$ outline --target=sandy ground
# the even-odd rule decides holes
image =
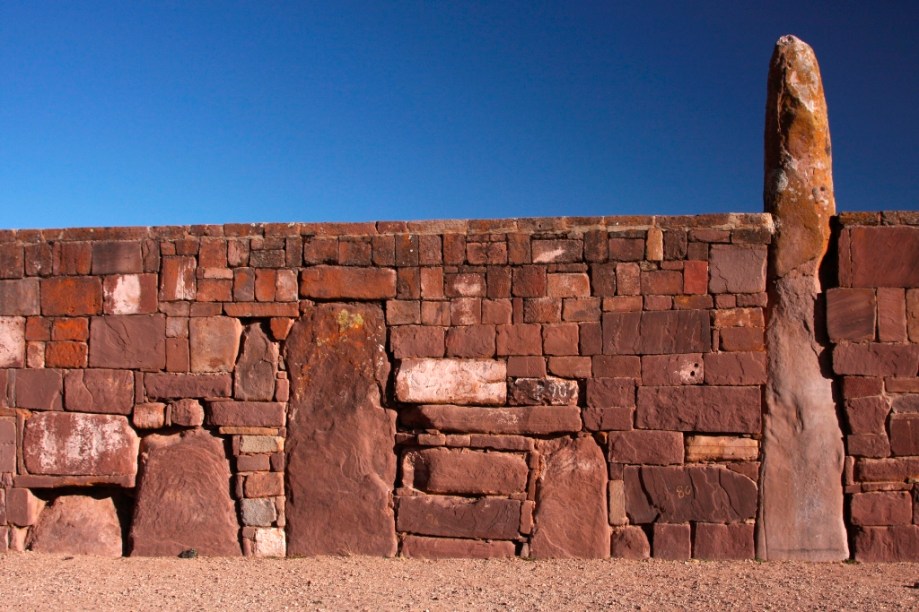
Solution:
[[[460,560],[436,561],[350,557],[277,560],[255,559],[108,559],[24,553],[0,555],[0,607],[7,610],[63,610],[84,609],[149,610],[267,610],[286,609],[331,610],[556,610],[619,609],[642,610],[679,609],[846,610],[919,610],[919,563],[879,564],[830,563],[826,564],[733,562],[593,561]]]

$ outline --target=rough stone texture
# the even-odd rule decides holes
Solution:
[[[506,375],[506,365],[503,361],[447,359],[404,359],[396,376],[396,395],[400,401],[412,403],[467,404],[504,404],[507,394]]]
[[[266,527],[271,526],[278,517],[276,508],[274,502],[271,498],[256,498],[254,499],[244,499],[240,500],[240,513],[243,524],[249,526],[257,526]]]
[[[286,535],[284,529],[278,528],[260,528],[255,530],[255,537],[252,549],[253,556],[260,557],[285,557],[287,553],[286,540]]]
[[[285,407],[283,403],[275,402],[213,401],[208,404],[206,420],[209,425],[221,427],[283,427],[285,420]]]
[[[103,310],[105,314],[118,315],[145,314],[156,312],[157,306],[156,274],[126,274],[106,277],[103,282]]]
[[[642,528],[637,526],[624,526],[613,529],[611,540],[611,557],[635,560],[646,559],[650,557],[651,549],[648,541],[647,536]]]
[[[403,408],[399,414],[400,421],[404,426],[422,429],[436,429],[442,431],[473,433],[518,434],[533,434],[542,435],[555,433],[576,432],[581,429],[580,410],[575,406],[539,406],[496,408],[443,405],[422,405]]]
[[[372,300],[396,297],[396,270],[381,268],[360,268],[317,265],[301,271],[300,286],[300,293],[302,297],[321,299],[345,299]]]
[[[530,546],[530,554],[536,558],[606,558],[609,554],[610,533],[607,508],[607,467],[601,449],[590,436],[580,436],[576,438],[564,438],[537,441],[537,450],[542,456],[543,465],[538,481],[535,523]],[[572,508],[577,508],[577,520],[572,520]]]
[[[134,368],[144,370],[163,370],[166,364],[165,335],[165,316],[158,315],[117,315],[102,317],[93,317],[90,326],[90,340],[89,365],[93,368]]]
[[[700,521],[723,522],[749,520],[754,518],[757,507],[757,484],[747,477],[722,467],[703,467],[699,466],[671,467],[643,467],[626,467],[624,473],[628,517],[635,523]]]
[[[59,277],[43,280],[41,288],[41,304],[42,314],[49,316],[64,316],[95,315],[100,313],[102,309],[102,284],[100,278],[88,277]]]
[[[127,370],[93,369],[66,370],[64,377],[64,408],[69,411],[117,414],[130,414],[134,404],[134,374]]]
[[[641,368],[642,384],[647,385],[671,386],[689,384],[701,384],[704,379],[704,361],[701,353],[694,353],[690,354],[660,355],[652,355],[641,357]]]
[[[274,399],[275,385],[275,378],[278,366],[279,352],[278,345],[270,341],[259,324],[250,324],[246,329],[242,344],[242,349],[234,373],[234,398],[241,400],[255,400],[268,401]]]
[[[707,385],[756,385],[765,383],[767,376],[766,368],[767,362],[766,352],[722,352],[720,353],[709,353],[704,356],[705,367],[704,378]]]
[[[919,228],[906,226],[899,227],[855,227],[850,230],[849,238],[850,252],[843,255],[851,266],[851,286],[856,287],[919,287],[919,268],[914,263],[919,260]]]
[[[666,311],[649,311],[641,313],[639,348],[639,354],[672,354],[705,352],[711,349],[711,325],[708,310],[668,310]]]
[[[45,501],[33,495],[29,489],[21,488],[9,488],[6,494],[6,512],[7,520],[10,524],[22,527],[33,525],[37,522],[40,515],[45,506]]]
[[[919,557],[919,525],[904,525],[900,526],[880,527],[862,527],[855,532],[854,552],[855,560],[861,562],[881,562],[914,561]]]
[[[656,559],[675,560],[687,560],[691,558],[692,551],[691,532],[691,526],[687,523],[657,523],[653,525],[653,555]]]
[[[890,448],[892,453],[896,456],[919,455],[919,413],[892,414],[889,421],[890,437]]]
[[[447,496],[403,496],[398,499],[397,531],[422,535],[461,538],[474,538],[508,540],[518,538],[522,501],[494,497],[474,498]]]
[[[380,405],[390,368],[385,352],[386,336],[383,313],[379,307],[367,305],[323,304],[307,310],[289,333],[285,351],[291,383],[287,447],[287,500],[286,511],[289,555],[340,554],[395,555],[397,547],[391,492],[396,476],[396,458],[392,451],[395,434],[395,422]]]
[[[63,378],[60,370],[50,369],[24,369],[15,371],[14,386],[15,407],[39,410],[61,410],[63,403]]]
[[[25,363],[26,344],[25,339],[25,318],[16,316],[0,316],[0,367],[7,368],[22,367]]]
[[[700,431],[734,433],[759,433],[761,429],[761,404],[760,389],[756,387],[673,386],[669,387],[639,387],[635,425],[641,428],[686,431]]]
[[[199,398],[230,397],[232,383],[229,373],[211,374],[180,374],[158,373],[156,374],[144,374],[144,388],[148,397],[168,399],[177,398]]]
[[[890,492],[873,492],[856,494],[851,497],[850,506],[851,521],[853,525],[866,526],[906,525],[912,523],[913,511],[913,503],[912,496],[906,491],[892,491]]]
[[[38,315],[40,311],[39,300],[39,279],[20,279],[18,280],[8,280],[0,281],[0,315]]]
[[[576,405],[579,391],[577,381],[552,377],[543,378],[518,378],[511,383],[509,403],[519,405]]]
[[[754,555],[754,525],[746,523],[720,524],[701,523],[696,525],[694,543],[694,557],[698,559],[715,560],[735,560],[752,559]]]
[[[24,466],[30,474],[84,476],[97,477],[100,482],[124,478],[133,479],[136,473],[136,460],[139,440],[125,417],[121,416],[75,413],[46,412],[33,414],[25,423],[22,449]]]
[[[168,404],[168,420],[170,424],[178,426],[193,427],[197,427],[202,425],[204,421],[204,410],[199,401],[192,399],[182,399]]]
[[[695,435],[686,437],[686,462],[732,461],[756,461],[759,457],[759,444],[757,440],[749,438],[742,438],[730,436],[716,436]]]
[[[837,374],[846,375],[879,376],[915,376],[919,370],[919,345],[910,344],[863,343],[859,344],[844,343],[836,345],[833,350],[833,369]]]
[[[778,40],[770,65],[766,112],[764,209],[774,215],[776,230],[770,255],[769,273],[771,305],[767,334],[769,380],[765,392],[764,456],[756,555],[765,559],[840,560],[849,557],[843,514],[842,474],[844,450],[830,382],[820,365],[823,349],[816,337],[814,316],[820,285],[818,270],[826,252],[830,234],[829,218],[835,211],[828,120],[819,69],[812,48],[791,35]]]
[[[241,556],[235,507],[230,496],[230,472],[222,440],[201,429],[170,435],[151,435],[144,439],[140,459],[141,466],[130,536],[130,555],[135,556],[174,556],[193,547],[199,554],[209,556]]]
[[[710,275],[709,288],[712,293],[755,293],[765,291],[766,284],[767,251],[765,246],[752,247],[748,246],[715,244],[711,246],[709,263],[710,267]]]
[[[132,417],[132,422],[135,428],[140,429],[158,429],[167,424],[166,409],[166,405],[158,402],[149,402],[135,405]]]
[[[406,485],[430,493],[490,495],[508,495],[524,492],[527,484],[528,468],[523,456],[505,453],[481,452],[433,448],[407,452],[403,459],[403,481]]]
[[[233,369],[239,351],[240,339],[243,327],[238,319],[230,317],[193,317],[189,323],[190,357],[191,371],[196,373],[227,372]]]
[[[429,559],[472,558],[479,559],[512,558],[516,555],[514,543],[509,541],[489,541],[447,538],[437,538],[409,535],[403,540],[401,553],[403,557]]]
[[[609,433],[609,461],[616,463],[660,465],[679,464],[683,462],[683,435],[677,432],[661,431],[633,430],[634,431],[614,432]]]
[[[36,552],[72,555],[88,555],[112,557],[121,557],[123,553],[122,530],[112,498],[95,499],[91,497],[70,495],[59,497],[43,511],[31,533],[27,544],[30,549]]]

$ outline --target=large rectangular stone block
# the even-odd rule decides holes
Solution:
[[[208,424],[214,426],[271,427],[283,427],[285,423],[285,404],[277,402],[245,401],[213,401],[208,403],[206,418]]]
[[[410,403],[504,404],[507,398],[506,365],[504,361],[486,360],[443,359],[405,359],[401,363],[396,379],[396,395],[400,401]]]
[[[919,227],[896,226],[894,227],[855,227],[849,230],[849,253],[842,253],[841,257],[851,263],[851,287],[919,287],[919,268],[916,264],[919,259]]]
[[[710,350],[712,338],[710,316],[708,310],[667,310],[665,311],[648,311],[641,314],[639,350],[641,354],[673,354],[706,352]]]
[[[761,433],[761,394],[758,387],[665,386],[661,387],[639,387],[636,417],[636,426],[640,428],[685,431],[737,433]]]
[[[423,535],[465,538],[481,538],[510,540],[518,537],[522,502],[517,500],[489,497],[477,499],[449,496],[403,496],[399,498],[396,517],[397,531]]]
[[[843,375],[884,376],[915,376],[919,370],[919,345],[872,343],[840,343],[833,350],[833,364],[835,373]]]
[[[46,279],[41,282],[41,310],[44,315],[76,316],[81,315],[95,315],[100,313],[102,309],[102,284],[100,278],[90,277],[59,277]]]
[[[371,300],[392,298],[396,296],[396,270],[384,268],[361,268],[318,265],[302,270],[300,280],[300,293],[302,297],[321,299],[362,299]]]
[[[573,406],[538,406],[494,408],[447,405],[422,405],[409,407],[400,411],[399,417],[404,426],[422,429],[434,429],[450,432],[510,434],[533,434],[542,435],[567,432],[571,433],[579,431],[582,425],[579,407]]]
[[[401,552],[404,557],[412,558],[433,559],[467,558],[484,559],[513,558],[515,554],[515,547],[513,542],[500,540],[494,541],[432,537],[408,535],[403,540]]]
[[[403,481],[406,485],[429,493],[487,495],[510,495],[524,492],[527,486],[528,468],[523,455],[516,454],[431,448],[406,452],[403,457]]]
[[[134,374],[128,370],[96,369],[65,370],[64,381],[64,408],[69,411],[117,414],[129,415],[134,405]]]
[[[39,292],[39,280],[34,278],[0,281],[0,315],[36,315],[40,313]]]
[[[704,521],[716,523],[744,521],[754,518],[757,510],[758,496],[756,483],[745,476],[722,467],[708,466],[663,467],[648,466],[644,467],[626,467],[624,473],[628,516],[633,523]]]
[[[103,317],[92,317],[90,327],[89,366],[95,368],[133,368],[145,370],[163,370],[166,364],[165,317],[159,313],[154,315],[115,315]]]
[[[206,374],[182,374],[160,373],[149,373],[144,375],[144,385],[147,397],[153,399],[211,398],[220,397],[230,397],[232,390],[232,381],[230,373]]]
[[[10,317],[6,316],[0,316],[0,368],[11,368],[22,367],[25,363],[26,344],[25,337],[25,318],[17,316]]]

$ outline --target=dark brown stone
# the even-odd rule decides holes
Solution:
[[[861,562],[886,562],[915,561],[919,556],[919,525],[904,525],[885,527],[862,527],[855,532],[854,553],[855,560]]]
[[[511,383],[509,403],[516,405],[576,405],[578,400],[578,386],[576,381],[552,377],[542,378],[517,378]]]
[[[433,559],[467,558],[482,559],[511,558],[515,556],[515,547],[513,542],[507,541],[489,541],[447,538],[435,538],[420,536],[408,535],[403,539],[401,552],[402,556],[410,558]]]
[[[123,552],[122,531],[112,498],[95,499],[91,497],[70,495],[58,497],[41,514],[29,537],[28,547],[35,552],[71,555],[88,555],[110,557],[121,557]]]
[[[607,508],[607,467],[601,449],[590,436],[580,436],[576,438],[564,438],[537,441],[537,450],[542,456],[543,465],[537,484],[535,523],[530,546],[530,554],[536,558],[606,558],[609,554],[610,531]],[[577,507],[577,519],[571,513]]]
[[[656,465],[682,464],[684,459],[683,435],[677,432],[661,431],[633,430],[613,432],[609,433],[609,460],[614,463]]]
[[[687,560],[691,558],[691,526],[687,523],[666,523],[656,522],[653,526],[653,555],[655,559],[676,560]]]
[[[22,442],[23,464],[29,473],[39,475],[98,477],[101,482],[115,478],[133,478],[137,471],[136,460],[139,440],[124,416],[54,412],[34,413],[25,423]]]
[[[448,432],[545,435],[555,433],[578,432],[581,428],[580,410],[575,406],[538,406],[495,408],[447,405],[421,405],[408,407],[400,410],[399,417],[401,423],[407,427],[419,429],[434,429]]]
[[[62,410],[63,384],[62,374],[60,370],[52,369],[20,369],[14,370],[13,387],[14,391],[12,395],[15,407],[38,410]]]
[[[888,492],[877,492],[863,493],[852,495],[850,503],[850,519],[853,525],[868,526],[905,525],[911,524],[913,515],[913,506],[912,497],[907,491],[892,491]]]
[[[919,370],[919,345],[872,343],[853,344],[848,342],[836,346],[833,351],[833,364],[835,373],[843,375],[886,376],[915,376]]]
[[[875,291],[871,289],[831,288],[826,292],[827,308],[827,330],[831,339],[835,342],[842,340],[849,340],[854,341],[874,339],[876,323],[876,300]]]
[[[635,425],[641,428],[686,431],[737,433],[761,433],[761,400],[759,387],[672,386],[668,387],[639,387]]]
[[[663,311],[645,312],[641,315],[639,351],[642,354],[670,354],[708,352],[711,348],[711,325],[708,310],[675,310],[673,311]]]
[[[144,386],[147,397],[153,399],[211,398],[220,397],[229,397],[231,393],[232,381],[229,373],[207,374],[182,374],[160,373],[149,373],[144,375]]]
[[[752,559],[754,555],[754,525],[746,523],[718,524],[704,523],[696,524],[694,543],[694,558],[710,560],[739,560]]]
[[[196,429],[168,436],[152,435],[144,439],[140,459],[141,466],[130,536],[131,556],[175,556],[185,550],[193,548],[202,556],[241,556],[235,507],[229,493],[230,470],[222,442],[204,430]]]
[[[408,486],[430,493],[486,495],[509,495],[525,492],[527,483],[528,468],[523,456],[505,453],[489,453],[461,450],[450,450],[443,448],[408,451],[403,458],[403,482]]]
[[[95,368],[132,368],[146,370],[163,370],[166,364],[165,335],[165,316],[158,315],[136,315],[93,317],[90,326],[90,341],[89,366]]]
[[[274,399],[275,381],[278,366],[279,352],[278,345],[270,341],[260,324],[250,324],[246,329],[243,339],[241,352],[234,371],[234,397],[239,400],[260,401],[269,401]]]
[[[611,557],[635,560],[646,559],[650,557],[651,551],[647,536],[642,528],[638,526],[621,526],[613,529],[611,539]]]
[[[389,374],[389,362],[385,353],[386,331],[382,309],[368,305],[323,304],[307,310],[290,332],[285,349],[291,383],[290,408],[286,449],[288,553],[292,555],[341,554],[395,555],[397,547],[391,492],[396,476],[396,458],[392,451],[395,435],[395,422],[380,404]]]
[[[144,271],[141,242],[137,241],[98,241],[92,243],[92,274],[97,275],[128,273],[139,273]]]
[[[722,467],[708,466],[664,467],[651,466],[647,467],[626,467],[624,473],[628,517],[635,523],[703,521],[710,522],[740,521],[753,519],[757,510],[757,487],[755,482],[745,476]]]
[[[905,290],[898,288],[878,288],[877,293],[877,306],[878,340],[885,342],[906,342],[908,339]]]
[[[889,423],[890,439],[890,448],[893,455],[898,456],[919,455],[919,413],[903,413],[891,415]]]
[[[704,378],[707,385],[751,385],[764,384],[767,378],[766,369],[767,361],[765,352],[722,352],[720,353],[707,353],[704,359],[705,365]]]
[[[0,315],[12,315],[21,316],[38,315],[40,311],[39,296],[39,279],[21,279],[19,280],[6,280],[0,281]]]
[[[851,286],[856,287],[919,287],[919,266],[914,265],[919,259],[919,227],[896,226],[892,227],[866,227],[862,226],[849,229],[849,252],[840,255],[851,262]]]
[[[448,496],[403,496],[398,498],[397,531],[422,535],[462,538],[474,538],[508,540],[517,538],[519,534],[522,502],[509,499],[489,497],[475,499],[471,498]]]
[[[320,265],[307,268],[301,272],[300,283],[300,293],[302,297],[322,299],[356,299],[371,300],[392,298],[396,296],[396,273],[393,269],[341,267]]]
[[[129,415],[134,405],[134,376],[130,370],[87,369],[83,370],[69,370],[64,373],[64,408],[70,411]]]

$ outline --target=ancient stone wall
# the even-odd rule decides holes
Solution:
[[[681,217],[613,217],[358,224],[283,224],[0,232],[0,548],[119,555],[176,555],[191,549],[206,555],[364,554],[416,556],[746,559],[755,557],[767,364],[767,264],[774,228],[769,214]],[[826,280],[827,327],[847,449],[847,524],[858,559],[917,559],[919,523],[919,419],[919,217],[903,214],[841,216],[838,226],[838,286]],[[822,276],[836,277],[836,261],[827,261]]]

